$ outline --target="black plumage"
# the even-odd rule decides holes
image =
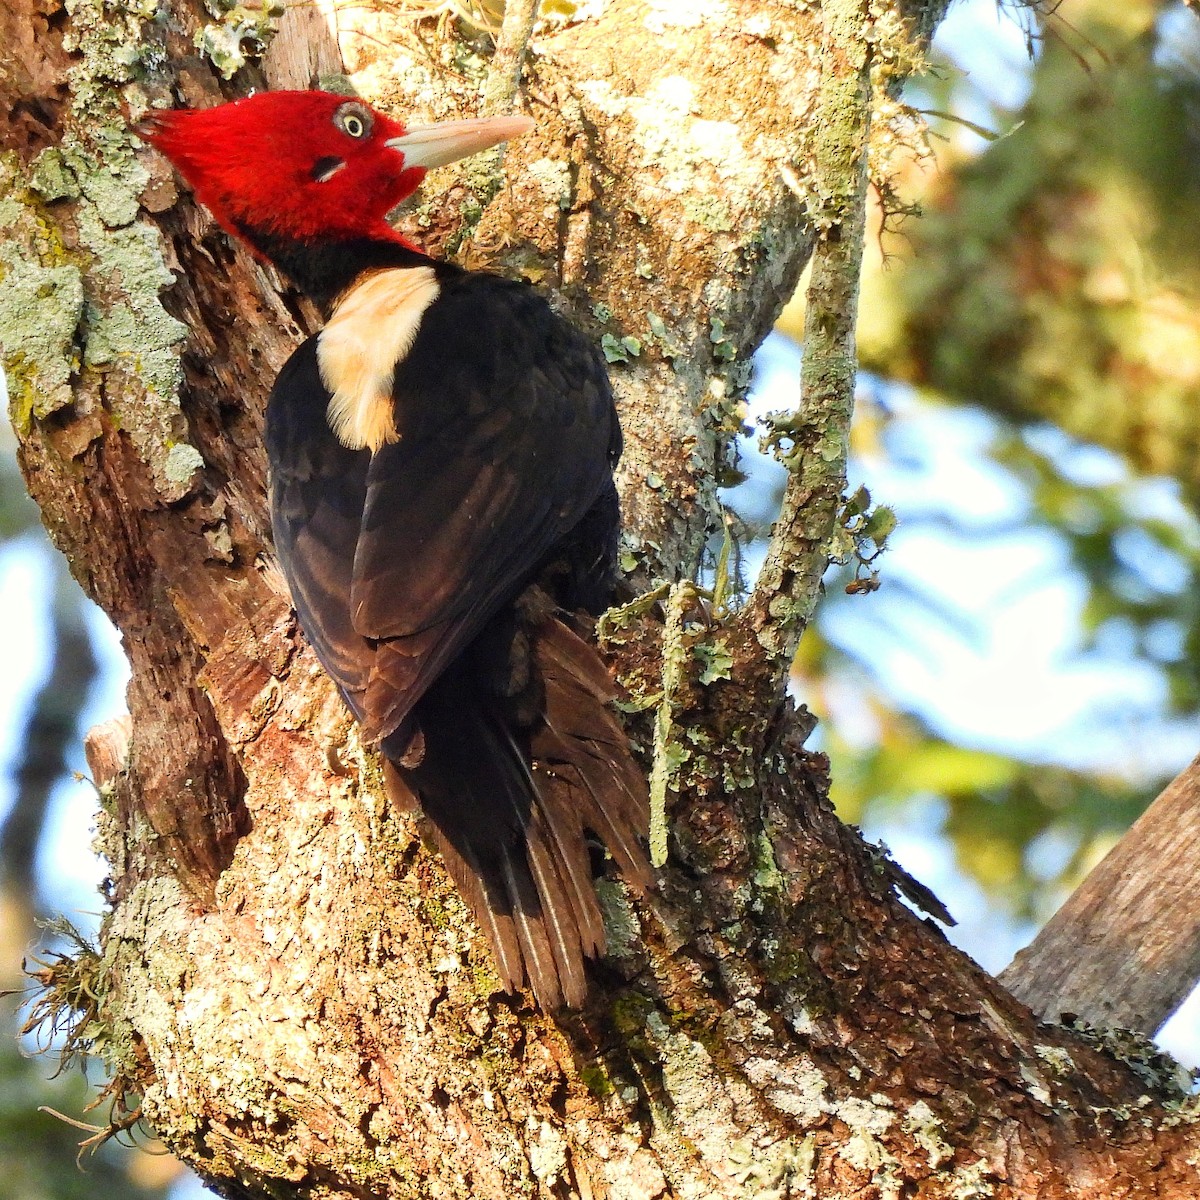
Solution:
[[[388,244],[380,268],[433,269],[440,291],[422,316],[415,339],[395,370],[392,392],[397,440],[375,451],[346,449],[331,432],[315,336],[298,349],[276,381],[266,419],[275,543],[302,627],[371,742],[378,742],[389,763],[385,773],[393,799],[424,813],[455,881],[489,939],[503,985],[514,989],[526,975],[543,1006],[583,1002],[583,958],[603,950],[604,937],[588,851],[589,832],[604,842],[627,879],[643,887],[650,876],[641,842],[647,826],[646,786],[607,704],[613,688],[604,667],[569,614],[603,609],[611,594],[618,516],[612,471],[622,446],[605,367],[590,344],[530,288],[489,275],[465,272]],[[321,267],[292,262],[297,277]]]

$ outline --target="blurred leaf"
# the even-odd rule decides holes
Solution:
[[[1154,0],[1115,5],[1097,0],[1068,0],[1042,9],[1047,30],[1032,72],[1032,93],[1020,114],[997,113],[987,124],[1004,129],[1020,119],[1020,130],[972,155],[953,142],[939,150],[939,170],[906,178],[925,215],[888,246],[888,260],[872,255],[865,280],[859,350],[869,368],[1023,420],[1049,420],[1078,437],[1111,447],[1148,472],[1175,474],[1200,502],[1200,406],[1200,241],[1194,236],[1200,214],[1200,22],[1158,19],[1173,6]],[[927,105],[961,114],[964,100],[978,116],[982,98],[950,67]]]
[[[1019,764],[1011,758],[934,740],[929,740],[910,749],[891,771],[891,790],[898,794],[932,792],[948,796],[983,792],[1012,785],[1021,770]]]

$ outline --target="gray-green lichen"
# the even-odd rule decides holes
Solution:
[[[712,234],[731,234],[737,229],[737,218],[727,196],[739,194],[738,180],[752,173],[751,159],[741,141],[739,126],[733,122],[702,119],[694,115],[699,103],[698,85],[680,73],[659,78],[645,96],[620,94],[607,80],[585,81],[580,89],[589,103],[609,118],[626,117],[633,125],[632,144],[646,166],[652,164],[659,181],[656,201],[675,198],[685,219]]]
[[[935,1170],[953,1158],[953,1149],[944,1139],[944,1126],[930,1107],[926,1101],[922,1100],[910,1106],[905,1113],[902,1122],[902,1128],[913,1137],[914,1142],[925,1151],[931,1169]]]
[[[691,655],[685,637],[685,613],[696,598],[695,584],[685,581],[670,586],[667,594],[662,649],[662,691],[658,704],[654,728],[653,759],[649,782],[650,804],[650,841],[651,861],[656,867],[665,864],[667,857],[666,795],[668,788],[677,786],[679,768],[692,754],[680,741],[674,720],[674,707],[678,692],[685,680]]]
[[[729,1173],[743,1189],[746,1200],[785,1200],[788,1196],[807,1195],[816,1160],[816,1143],[814,1135],[809,1134],[800,1140],[786,1138],[763,1145],[742,1140],[731,1146],[729,1158]]]
[[[79,183],[73,171],[68,167],[62,151],[56,147],[50,147],[42,152],[34,161],[29,179],[29,185],[43,200],[50,202],[60,199],[76,199],[80,194]]]
[[[784,881],[775,858],[773,846],[768,832],[764,829],[759,832],[753,843],[754,853],[754,870],[753,879],[756,887],[761,891],[781,891]]]
[[[882,1140],[895,1122],[896,1114],[888,1097],[879,1092],[867,1097],[850,1097],[833,1106],[833,1112],[848,1128],[848,1135],[837,1150],[837,1155],[857,1170],[869,1174],[879,1196],[885,1200],[898,1200],[903,1191],[904,1171],[900,1162]]]
[[[542,1121],[539,1128],[537,1140],[531,1145],[529,1154],[530,1170],[534,1176],[544,1188],[551,1189],[565,1175],[567,1168],[567,1145],[564,1137],[546,1121]]]
[[[564,210],[571,205],[571,176],[569,164],[563,160],[545,157],[530,164],[526,169],[527,173],[538,186],[552,208]]]
[[[807,296],[802,384],[805,405],[793,414],[772,418],[763,448],[773,450],[791,472],[764,565],[747,611],[761,645],[779,663],[789,662],[815,606],[829,558],[827,547],[843,495],[856,370],[854,338],[868,180],[866,150],[871,121],[870,65],[875,52],[870,27],[857,0],[828,0],[820,7],[824,31],[819,108],[809,130],[807,180],[792,183],[806,205],[808,221],[820,235],[814,250]]]
[[[164,472],[168,479],[174,483],[186,485],[190,482],[196,471],[204,466],[203,457],[194,447],[186,443],[177,443],[171,447],[164,462]],[[229,537],[227,529],[225,531],[225,540]]]
[[[813,1125],[833,1110],[827,1095],[828,1082],[813,1062],[804,1055],[784,1062],[761,1057],[749,1059],[743,1066],[743,1070],[750,1081],[775,1108],[797,1118],[803,1125]]]
[[[1075,1018],[1066,1025],[1084,1040],[1126,1065],[1162,1100],[1178,1102],[1193,1095],[1196,1073],[1189,1070],[1141,1033],[1116,1027],[1097,1027]],[[1038,1057],[1047,1060],[1040,1047],[1036,1047]]]
[[[766,1136],[767,1130],[753,1127],[747,1129],[739,1114],[753,1110],[753,1092],[744,1082],[719,1069],[706,1047],[682,1030],[673,1030],[661,1013],[652,1009],[645,1017],[643,1030],[658,1058],[667,1106],[651,1104],[656,1129],[653,1141],[669,1176],[674,1163],[688,1162],[686,1172],[697,1155],[711,1167],[725,1167],[729,1147],[748,1137]]]
[[[638,942],[640,932],[635,911],[629,902],[623,884],[609,879],[601,879],[595,884],[604,926],[608,956],[617,959],[628,958]]]
[[[7,243],[0,265],[0,341],[9,378],[15,381],[12,416],[21,427],[86,395],[89,405],[102,396],[117,425],[129,435],[166,500],[178,499],[187,493],[201,456],[185,442],[186,426],[177,399],[182,376],[178,349],[188,330],[163,309],[158,292],[171,282],[153,225],[138,223],[140,196],[149,178],[127,125],[123,92],[161,59],[161,47],[144,33],[159,9],[156,0],[67,0],[71,20],[64,42],[77,57],[70,71],[74,125],[68,128],[60,145],[43,151],[23,176],[13,162],[0,179],[0,232]],[[58,229],[71,226],[68,256]]]
[[[71,20],[63,40],[64,49],[78,54],[71,72],[72,112],[90,126],[95,125],[94,133],[98,146],[107,144],[103,157],[116,166],[116,160],[132,158],[128,136],[124,132],[118,88],[147,70],[160,65],[164,57],[161,45],[144,40],[144,28],[158,15],[159,0],[65,0]],[[102,126],[106,118],[112,122],[106,129]]]
[[[136,219],[140,207],[139,196],[149,177],[145,169],[131,154],[118,153],[114,141],[106,145],[104,157],[99,158],[69,137],[63,142],[62,161],[64,166],[69,167],[83,193],[90,202],[99,220],[107,227],[118,228],[129,224]]]
[[[733,660],[726,638],[718,636],[711,641],[700,641],[693,644],[692,653],[703,664],[698,679],[701,684],[706,685],[722,680],[730,680]]]
[[[26,427],[31,418],[43,419],[72,401],[71,378],[80,366],[76,335],[84,310],[84,287],[79,269],[70,262],[52,267],[24,259],[14,245],[0,245],[0,350],[9,384],[11,414],[18,428]],[[0,212],[0,235],[6,229]]]
[[[1065,1048],[1051,1045],[1035,1044],[1034,1049],[1035,1053],[1050,1069],[1055,1076],[1065,1077],[1077,1069],[1072,1056]]]
[[[650,0],[643,22],[648,31],[655,34],[663,34],[669,27],[692,28],[707,24],[728,15],[729,7],[726,0]]]
[[[177,398],[183,375],[177,348],[187,335],[186,327],[167,313],[158,298],[159,290],[173,281],[160,253],[157,234],[151,226],[139,223],[116,229],[107,227],[95,209],[84,203],[78,213],[78,224],[85,244],[94,256],[96,273],[106,282],[112,298],[88,303],[85,365],[117,372],[123,386],[106,389],[113,413],[155,475],[156,484],[169,500],[184,495],[191,473],[183,477],[182,417]],[[201,456],[190,446],[192,461]]]
[[[947,1193],[950,1200],[988,1200],[996,1194],[992,1181],[994,1175],[986,1159],[980,1159],[973,1163],[955,1170],[950,1180],[950,1187]]]
[[[205,25],[195,36],[195,46],[213,62],[224,78],[228,79],[252,57],[260,56],[265,50],[276,30],[286,7],[280,0],[269,0],[265,3],[254,5],[235,3],[223,3],[206,0],[206,7],[218,22]]]

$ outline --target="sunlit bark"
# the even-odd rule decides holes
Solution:
[[[6,110],[0,328],[27,480],[76,576],[122,628],[133,668],[131,744],[125,767],[106,781],[102,841],[113,873],[100,957],[82,962],[109,1065],[168,1145],[225,1195],[512,1197],[1185,1195],[1197,1189],[1197,1135],[1174,1094],[1063,1030],[1043,1026],[892,895],[899,872],[833,818],[822,757],[803,750],[808,720],[781,701],[780,663],[749,622],[690,623],[668,652],[679,666],[666,735],[671,756],[670,857],[653,900],[637,906],[615,881],[603,885],[611,942],[585,1011],[551,1017],[496,991],[486,950],[419,832],[380,798],[374,767],[276,591],[266,552],[261,412],[270,379],[316,315],[275,277],[228,243],[124,131],[125,104],[214,101],[262,82],[252,66],[222,85],[193,38],[229,64],[229,37],[182,0],[164,18],[91,0],[45,11],[21,0],[15,18],[36,32],[8,43],[19,100]],[[610,351],[630,445],[621,475],[635,579],[690,575],[712,522],[714,488],[748,358],[794,285],[814,236],[787,176],[805,173],[823,71],[822,13],[787,2],[614,3],[600,16],[539,35],[527,55],[520,104],[538,118],[538,132],[509,151],[498,191],[493,165],[433,180],[403,223],[425,245],[550,286]],[[486,73],[486,44],[387,10],[342,9],[337,40],[303,8],[267,66],[275,83],[303,83],[341,58],[368,99],[424,117],[472,111]],[[633,701],[661,691],[663,627],[651,610],[611,629],[608,646]],[[910,35],[889,6],[860,13],[878,71],[907,63]]]

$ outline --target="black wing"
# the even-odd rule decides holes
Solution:
[[[363,720],[365,695],[376,656],[374,647],[353,628],[348,601],[352,584],[354,556],[367,492],[368,452],[348,450],[333,437],[325,417],[329,394],[320,378],[317,361],[317,339],[313,336],[294,353],[277,378],[267,410],[265,438],[270,465],[270,505],[275,546],[302,629],[357,718]]]
[[[531,289],[490,276],[453,274],[444,279],[441,295],[427,311],[410,352],[397,369],[394,386],[399,441],[377,451],[368,467],[366,499],[353,563],[351,617],[355,631],[377,643],[378,651],[365,702],[368,737],[383,737],[400,725],[412,706],[504,602],[517,594],[564,536],[574,528],[611,483],[611,466],[619,447],[619,430],[607,377],[591,346]]]
[[[267,419],[275,539],[302,626],[370,739],[383,739],[389,793],[400,805],[416,804],[430,821],[449,868],[492,945],[502,984],[513,990],[527,977],[544,1007],[582,1003],[586,992],[585,959],[603,949],[603,921],[592,884],[587,830],[601,835],[630,883],[644,889],[651,877],[641,844],[648,822],[644,781],[609,710],[609,678],[599,657],[554,615],[549,599],[506,608],[562,543],[593,603],[602,602],[617,514],[610,474],[621,442],[606,375],[590,346],[530,291],[489,277],[449,274],[394,382],[399,441],[372,454],[340,447],[326,423],[328,395],[317,370],[315,338],[297,351],[277,380]],[[540,710],[524,714],[521,698],[493,677],[520,642],[540,692]],[[407,717],[417,703],[422,752],[409,755]]]
[[[375,452],[345,450],[332,435],[324,415],[329,396],[317,370],[315,338],[301,347],[281,372],[268,409],[267,440],[272,469],[272,512],[276,543],[302,627],[372,741],[397,730],[420,697],[503,604],[518,593],[559,542],[611,485],[611,467],[620,449],[620,435],[607,376],[591,345],[529,288],[487,275],[448,272],[408,354],[397,368],[393,387],[400,440]]]

